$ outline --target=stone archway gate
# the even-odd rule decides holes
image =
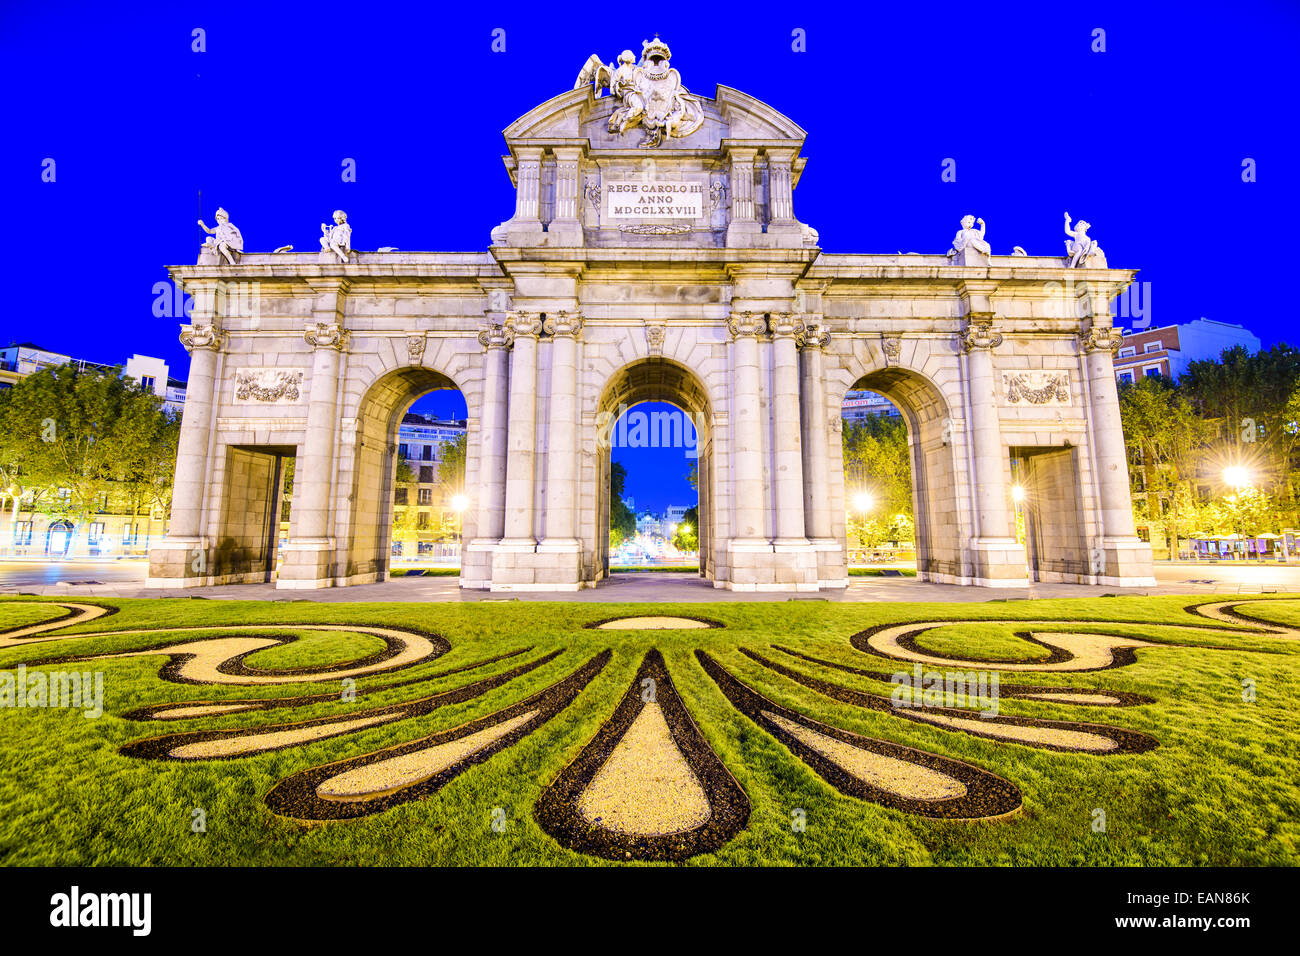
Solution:
[[[594,585],[604,573],[602,486],[609,474],[598,419],[614,383],[659,380],[659,396],[706,415],[707,479],[700,490],[706,574],[716,586],[740,590],[814,590],[847,584],[839,409],[844,393],[858,382],[891,396],[907,419],[912,450],[920,577],[928,580],[1007,587],[1036,579],[1132,586],[1153,584],[1149,548],[1135,536],[1112,360],[1118,342],[1109,303],[1135,276],[1094,257],[1076,269],[1060,256],[990,255],[975,242],[946,255],[826,254],[794,215],[792,192],[803,170],[803,130],[770,107],[729,87],[691,100],[703,115],[699,128],[646,149],[608,125],[623,101],[583,86],[545,102],[505,130],[516,208],[484,253],[399,252],[237,253],[233,265],[207,245],[197,265],[170,268],[195,304],[181,337],[192,356],[168,538],[150,553],[150,585],[178,587],[275,579],[280,588],[319,588],[386,579],[397,423],[411,400],[435,387],[457,387],[464,393],[469,417],[462,586],[498,590],[562,590]],[[276,573],[276,532],[284,460],[296,459],[288,544]],[[1017,543],[1011,494],[1013,456],[1034,505],[1025,547]]]

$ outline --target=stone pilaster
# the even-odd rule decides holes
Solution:
[[[579,179],[581,148],[555,148],[555,204],[554,215],[547,232],[547,244],[560,247],[577,247],[583,245],[583,233],[579,214],[580,207]]]
[[[527,245],[541,243],[543,235],[540,213],[540,200],[542,157],[543,151],[539,148],[518,149],[516,157],[516,207],[515,214],[508,224],[508,235],[512,245]]]
[[[286,590],[332,587],[334,572],[333,502],[331,492],[336,469],[336,437],[339,427],[337,406],[339,381],[348,346],[349,333],[342,325],[348,282],[322,282],[314,287],[313,321],[304,329],[304,340],[314,350],[304,442],[297,457],[290,521],[290,532],[276,586]]]
[[[224,311],[224,287],[219,283],[203,286],[192,282],[189,290],[194,299],[191,324],[181,327],[180,340],[191,356],[187,395],[179,438],[169,529],[165,540],[150,550],[148,580],[149,587],[173,587],[196,586],[210,583],[211,545],[204,533],[204,495],[212,480],[212,468],[209,456],[215,408],[218,404],[218,358],[226,339],[219,324]]]
[[[1125,586],[1155,586],[1150,545],[1137,538],[1132,513],[1132,495],[1112,358],[1120,343],[1121,334],[1113,328],[1108,312],[1104,315],[1094,315],[1088,330],[1080,334],[1080,347],[1083,354],[1089,390],[1091,425],[1099,510],[1102,527],[1102,539],[1099,547],[1093,547],[1091,572],[1101,584]]]
[[[729,176],[732,193],[731,218],[727,228],[726,245],[730,247],[748,247],[754,244],[756,236],[761,234],[761,226],[757,220],[754,192],[754,174],[756,150],[731,148],[729,152],[730,164]]]
[[[994,313],[970,311],[961,336],[962,348],[966,357],[968,398],[971,410],[970,440],[976,501],[976,533],[972,543],[973,583],[986,586],[1028,585],[1025,549],[1015,539],[1010,510],[1010,497],[1006,479],[1008,451],[1003,446],[994,379],[993,352],[1003,341],[1002,333],[994,327]]]
[[[796,154],[796,150],[767,149],[766,153],[768,164],[768,187],[770,218],[767,229],[767,234],[773,242],[781,246],[803,246],[803,230],[795,218],[793,208],[793,162]]]

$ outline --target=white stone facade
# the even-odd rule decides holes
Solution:
[[[1130,269],[1069,269],[1062,256],[997,256],[963,265],[944,255],[838,255],[821,253],[812,230],[795,220],[791,193],[803,170],[803,130],[763,103],[720,86],[698,130],[648,151],[607,128],[614,101],[581,87],[542,104],[505,131],[517,206],[484,253],[350,252],[347,263],[325,255],[242,253],[238,263],[173,267],[196,304],[183,335],[192,357],[169,538],[151,553],[151,582],[165,587],[268,580],[274,573],[273,514],[284,456],[297,456],[289,542],[276,578],[279,588],[315,588],[381,580],[387,576],[397,428],[410,401],[436,387],[458,387],[468,406],[467,496],[461,584],[495,590],[563,590],[595,585],[608,570],[608,428],[620,405],[669,400],[700,421],[700,572],[720,588],[813,591],[847,584],[839,404],[853,387],[882,392],[899,406],[910,428],[920,577],[953,583],[1007,586],[1039,580],[1151,585],[1150,550],[1135,537],[1113,371],[1109,301],[1133,280]],[[680,217],[611,217],[610,190],[631,183],[666,192],[685,184]],[[1011,456],[1025,460],[1029,552],[1015,541]],[[229,289],[251,281],[260,291],[254,319],[225,306]]]

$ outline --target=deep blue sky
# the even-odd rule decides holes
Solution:
[[[1156,325],[1205,317],[1247,324],[1268,344],[1290,335],[1295,318],[1276,281],[1294,275],[1300,189],[1294,171],[1300,5],[1293,3],[894,4],[887,7],[746,3],[725,8],[649,3],[628,5],[329,3],[64,3],[4,0],[0,8],[0,75],[5,103],[0,173],[8,279],[0,326],[0,343],[30,339],[84,358],[121,363],[133,352],[164,356],[182,378],[188,368],[174,319],[152,317],[153,289],[167,263],[193,263],[202,237],[193,220],[226,206],[250,249],[313,248],[331,209],[347,209],[357,247],[476,251],[513,208],[500,131],[515,118],[571,84],[587,55],[609,59],[660,30],[689,89],[706,96],[721,82],[771,103],[806,128],[808,165],[795,196],[797,216],[819,229],[824,249],[834,252],[943,252],[966,211],[986,219],[995,252],[1063,253],[1062,211],[1089,220],[1112,265],[1141,268]],[[679,500],[676,460],[632,481],[637,504]],[[957,183],[940,182],[945,157],[957,158]],[[357,160],[358,182],[340,181],[343,158]],[[1258,162],[1258,183],[1240,180],[1245,156]],[[206,29],[207,53],[190,52],[194,27]],[[1093,28],[1105,29],[1107,53],[1090,52]],[[491,31],[506,29],[506,53],[491,53]],[[807,53],[790,51],[794,28],[807,31]],[[44,158],[56,159],[57,182],[40,181]]]

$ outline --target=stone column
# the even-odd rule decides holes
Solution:
[[[214,408],[218,402],[217,359],[226,339],[218,321],[224,310],[224,289],[218,284],[207,288],[192,286],[194,308],[191,314],[192,324],[183,326],[179,339],[192,357],[175,467],[170,523],[165,539],[151,550],[147,584],[151,587],[179,587],[208,584],[212,556],[204,531],[203,508],[205,491],[212,483],[212,464],[209,460]]]
[[[773,392],[771,406],[774,439],[776,532],[774,545],[806,545],[804,512],[802,444],[801,440],[799,366],[796,337],[804,331],[802,320],[792,312],[772,313],[771,326],[773,346]]]
[[[333,585],[334,570],[333,503],[329,492],[336,469],[335,436],[339,427],[337,402],[340,372],[348,346],[349,334],[343,327],[342,319],[348,283],[342,282],[318,285],[313,311],[316,321],[309,323],[304,332],[304,339],[314,350],[304,442],[297,456],[290,521],[290,534],[276,587],[296,589],[329,587]]]
[[[580,546],[576,537],[578,441],[577,396],[578,341],[582,324],[581,314],[559,311],[548,315],[543,327],[551,339],[551,379],[547,455],[546,517],[545,537],[538,547],[539,552],[577,552]]]
[[[1091,571],[1098,583],[1128,586],[1155,586],[1150,545],[1137,538],[1132,513],[1132,495],[1113,365],[1113,355],[1121,341],[1120,331],[1113,328],[1108,311],[1105,315],[1094,315],[1089,330],[1080,334],[1080,345],[1084,354],[1090,400],[1090,438],[1094,452],[1099,512],[1102,526],[1102,546],[1093,549]]]
[[[770,219],[766,234],[782,245],[803,246],[802,228],[795,218],[793,208],[793,171],[792,166],[795,155],[795,150],[768,149],[766,153],[768,164],[768,187]]]
[[[829,541],[832,537],[829,509],[829,480],[828,421],[826,408],[823,363],[823,351],[830,342],[830,334],[818,322],[806,321],[804,330],[799,337],[803,360],[803,406],[805,410],[804,453],[804,498],[806,534],[816,542]]]
[[[541,325],[537,313],[510,312],[505,327],[515,338],[510,367],[504,534],[500,547],[511,550],[534,551],[536,544],[534,533],[534,510],[537,379],[537,346]]]
[[[765,492],[762,474],[762,430],[758,341],[766,332],[766,323],[761,315],[750,312],[733,313],[728,323],[733,353],[734,385],[734,406],[731,416],[731,466],[734,507],[733,542],[748,545],[766,544],[768,540],[764,526]]]
[[[477,524],[478,536],[473,545],[493,545],[504,536],[507,433],[509,349],[514,335],[501,324],[493,324],[479,333],[478,340],[485,350],[483,401],[480,418],[480,439],[481,443],[479,485],[476,490],[478,519]]]
[[[729,177],[732,194],[731,219],[727,228],[726,245],[745,247],[753,244],[753,237],[761,233],[761,227],[757,220],[754,196],[754,164],[757,153],[756,149],[731,149],[729,153],[730,163]]]
[[[1015,540],[1009,507],[1009,492],[1006,481],[1006,451],[1003,447],[994,379],[993,350],[1002,343],[1002,334],[993,327],[993,312],[969,312],[962,336],[962,346],[966,355],[968,396],[971,410],[970,437],[976,500],[976,537],[973,543],[973,557],[975,584],[1003,586],[1028,583],[1024,549]]]

